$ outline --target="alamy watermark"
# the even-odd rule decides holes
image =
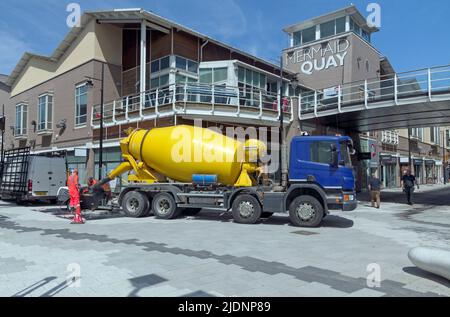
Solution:
[[[67,16],[66,23],[69,28],[80,27],[81,27],[81,8],[80,4],[76,3],[69,3],[66,8],[66,11],[70,14]]]
[[[76,263],[71,263],[67,265],[66,271],[70,273],[66,276],[66,285],[70,288],[80,288],[81,286],[81,268],[80,264]]]
[[[379,264],[375,263],[371,263],[367,266],[366,270],[368,274],[366,279],[367,287],[370,288],[380,288],[381,286],[381,267]]]
[[[366,9],[367,12],[370,13],[367,17],[366,21],[369,27],[373,27],[380,28],[381,26],[381,8],[380,4],[376,3],[369,3]]]

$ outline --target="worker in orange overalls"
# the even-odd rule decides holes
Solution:
[[[84,224],[84,221],[81,214],[80,198],[79,183],[78,170],[74,169],[72,173],[69,177],[67,183],[68,189],[69,187],[70,202],[70,206],[71,210],[75,210],[75,216],[72,222],[72,224]]]

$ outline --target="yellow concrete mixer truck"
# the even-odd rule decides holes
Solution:
[[[194,215],[201,210],[215,210],[232,211],[234,220],[239,223],[253,224],[263,217],[269,217],[274,213],[288,213],[293,225],[310,227],[319,225],[330,210],[352,210],[356,208],[355,185],[354,173],[351,164],[350,155],[353,151],[351,138],[324,136],[320,137],[298,136],[293,139],[290,147],[289,166],[289,174],[285,187],[267,182],[268,177],[264,177],[266,169],[262,163],[262,158],[266,153],[266,144],[252,139],[242,142],[208,129],[184,125],[148,130],[127,130],[127,137],[120,142],[124,161],[104,179],[96,185],[97,190],[104,184],[126,173],[128,174],[128,184],[119,194],[119,203],[129,217],[141,217],[152,214],[161,219],[172,219],[184,212]]]

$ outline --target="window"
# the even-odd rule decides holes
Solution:
[[[302,38],[302,32],[300,31],[296,32],[294,32],[293,35],[293,45],[296,46],[301,45],[302,41],[301,42]]]
[[[368,42],[370,42],[370,34],[364,30],[362,30],[362,35],[363,39],[367,41]]]
[[[302,44],[304,44],[315,41],[316,39],[316,28],[314,25],[313,27],[306,29],[302,31]]]
[[[207,84],[213,84],[226,82],[228,78],[228,68],[224,67],[226,68],[208,68],[200,69],[200,83]]]
[[[440,131],[439,127],[431,127],[430,130],[430,140],[432,143],[439,144],[440,142]]]
[[[357,35],[361,35],[361,29],[359,25],[352,19],[350,21],[350,29],[356,33]]]
[[[336,34],[343,33],[346,31],[346,17],[344,17],[336,19]]]
[[[151,64],[151,73],[155,73],[170,68],[170,56],[166,56],[166,57],[152,61]]]
[[[165,88],[163,87],[168,86],[169,82],[169,75],[167,74],[168,75],[159,76],[151,79],[150,84],[150,89]]]
[[[312,162],[314,162],[324,164],[330,164],[331,156],[331,148],[334,143],[326,141],[319,141],[315,142],[312,142],[310,148],[310,158]]]
[[[83,85],[76,87],[75,100],[76,105],[75,118],[75,125],[78,125],[77,126],[86,124],[87,120],[87,85],[83,84]]]
[[[423,140],[423,128],[412,128],[410,134],[411,132],[411,136],[420,140]]]
[[[197,73],[198,71],[198,63],[179,56],[176,56],[176,68],[187,71],[193,73]]]
[[[20,104],[16,105],[16,120],[15,131],[15,135],[18,136],[26,135],[27,133],[27,105],[25,104]]]
[[[40,131],[51,130],[52,128],[52,118],[53,100],[53,96],[49,94],[47,94],[39,97],[38,110],[38,125],[37,130]]]
[[[446,146],[449,147],[450,147],[450,130],[446,130]]]
[[[340,156],[341,156],[340,160],[342,161],[341,165],[348,167],[352,167],[352,165],[349,148],[348,143],[344,141],[342,142],[341,140],[340,145]]]
[[[170,57],[168,56],[163,58],[160,61],[160,71],[170,68]]]
[[[322,24],[320,24],[320,28],[321,38],[329,37],[335,35],[335,20],[333,20]]]
[[[239,83],[264,90],[266,90],[266,85],[267,79],[265,74],[254,71],[239,66],[238,71],[238,79]]]

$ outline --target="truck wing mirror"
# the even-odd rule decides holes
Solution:
[[[338,153],[336,145],[332,144],[330,147],[331,156],[330,157],[330,165],[333,167],[337,168],[339,165],[339,160]]]

